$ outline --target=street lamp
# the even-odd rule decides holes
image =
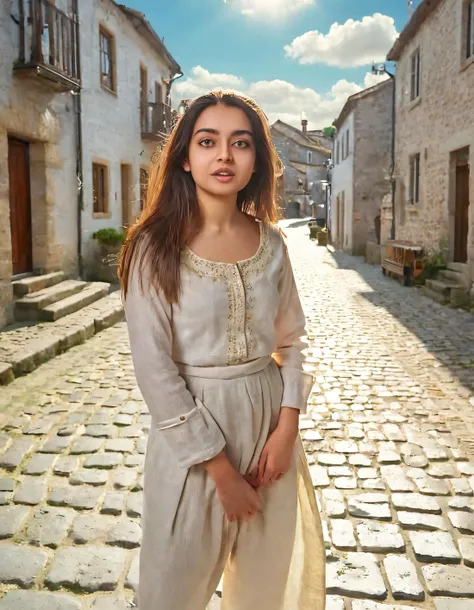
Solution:
[[[392,214],[391,239],[394,240],[396,233],[395,204],[395,196],[396,184],[394,176],[395,168],[395,132],[396,124],[396,74],[388,71],[384,62],[378,63],[374,62],[372,66],[372,74],[377,75],[381,75],[386,74],[391,78],[392,82],[392,155],[391,176]]]

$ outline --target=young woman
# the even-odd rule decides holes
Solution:
[[[119,266],[136,378],[152,417],[146,455],[143,524],[138,601],[139,610],[205,610],[223,574],[222,610],[324,610],[325,601],[325,553],[314,493],[298,432],[298,416],[304,410],[314,380],[302,370],[305,322],[284,240],[276,225],[275,184],[280,167],[263,111],[251,100],[234,92],[214,91],[195,100],[178,123],[151,174],[145,208],[138,222],[129,232]]]

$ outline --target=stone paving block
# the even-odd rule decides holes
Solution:
[[[47,440],[43,446],[38,450],[41,453],[58,454],[64,452],[68,448],[71,441],[71,437],[61,437],[56,435]]]
[[[123,459],[123,453],[114,453],[110,452],[108,453],[101,453],[92,455],[88,458],[84,464],[84,468],[110,469],[114,468],[118,466],[122,463]]]
[[[354,470],[346,466],[333,466],[328,468],[328,473],[330,478],[339,477],[354,477]]]
[[[15,480],[9,477],[1,477],[0,480],[0,491],[5,491],[9,492],[14,491],[15,487]]]
[[[28,522],[26,530],[23,536],[24,539],[35,546],[47,546],[55,548],[61,544],[66,537],[69,529],[77,513],[72,509],[48,507],[35,510],[31,518]]]
[[[370,479],[363,481],[362,486],[363,490],[385,490],[386,486],[383,480],[379,478],[375,479]]]
[[[431,464],[427,471],[427,474],[435,478],[451,478],[460,476],[459,472],[453,464],[449,462],[436,462]]]
[[[0,468],[10,471],[15,470],[34,446],[34,442],[29,438],[16,438],[12,443],[10,447],[0,458]]]
[[[48,434],[51,430],[58,422],[59,417],[55,416],[48,417],[41,417],[34,421],[24,430],[24,434],[33,435],[44,435]]]
[[[46,585],[53,589],[63,587],[77,591],[92,592],[103,590],[114,590],[118,583],[126,558],[126,551],[113,547],[99,547],[90,545],[83,547],[70,547],[66,549],[61,549],[55,556],[45,580]]]
[[[429,593],[434,596],[470,597],[474,597],[474,569],[464,566],[432,565],[422,566],[422,571]]]
[[[348,508],[349,512],[353,517],[362,518],[367,518],[379,520],[386,520],[390,521],[392,517],[389,505],[387,504],[372,504],[361,502],[351,498],[348,498]]]
[[[457,496],[449,500],[448,504],[451,509],[460,510],[468,512],[474,512],[474,500],[471,498]]]
[[[332,489],[325,489],[322,491],[323,503],[325,512],[328,517],[337,518],[341,518],[345,516],[346,512],[344,501],[344,497],[340,491]]]
[[[420,561],[425,562],[459,563],[461,556],[450,534],[446,532],[409,532],[409,537],[415,553],[416,558]]]
[[[102,425],[87,425],[85,429],[85,436],[93,437],[98,438],[114,438],[117,432],[114,426],[110,424]]]
[[[310,467],[310,472],[314,488],[315,487],[327,487],[331,484],[327,473],[327,469],[321,466],[314,465]]]
[[[381,464],[398,464],[401,462],[401,458],[399,454],[394,451],[390,451],[389,450],[385,451],[381,451],[379,454],[378,459],[378,463]]]
[[[34,610],[81,610],[82,605],[80,600],[70,595],[57,593],[51,593],[39,591],[28,591],[14,590],[8,592],[0,601],[0,610],[24,610],[27,608]]]
[[[445,531],[449,529],[446,521],[443,517],[436,515],[424,513],[407,512],[403,511],[398,511],[398,518],[403,528],[408,529],[416,529],[432,531],[438,530]]]
[[[54,460],[56,459],[56,455],[52,454],[35,454],[28,462],[25,467],[23,471],[25,474],[32,475],[41,475],[46,473],[50,469],[53,464]]]
[[[132,589],[136,591],[138,587],[139,575],[139,570],[140,556],[139,552],[136,552],[133,557],[126,579],[125,583],[125,587]]]
[[[435,610],[472,610],[473,604],[472,599],[445,598],[435,598],[434,601],[435,606]]]
[[[59,487],[52,490],[49,495],[48,500],[49,504],[57,506],[66,506],[81,510],[86,509],[91,509],[95,508],[103,493],[103,489],[85,485],[77,486]]]
[[[317,459],[318,463],[324,466],[341,466],[346,463],[346,458],[343,454],[323,453],[318,453]]]
[[[392,551],[397,551],[401,552],[405,550],[405,543],[397,525],[381,523],[374,521],[373,522],[359,523],[357,526],[357,534],[363,551],[367,551],[377,553],[384,553]]]
[[[454,493],[458,495],[469,496],[473,496],[474,494],[473,490],[469,483],[469,481],[463,478],[459,478],[457,479],[450,479],[450,483],[453,489]]]
[[[88,470],[84,470],[78,471],[71,475],[69,481],[71,485],[80,485],[87,484],[95,486],[101,486],[106,484],[109,476],[107,472],[102,470],[94,469],[90,469]]]
[[[105,497],[102,507],[101,511],[103,514],[120,515],[125,508],[126,496],[124,493],[116,492],[108,492]]]
[[[143,509],[143,492],[134,492],[129,494],[127,500],[127,515],[130,517],[141,517]]]
[[[112,517],[94,514],[85,514],[76,516],[71,530],[70,537],[76,544],[85,544],[101,540],[105,540],[108,530],[113,527],[116,522]]]
[[[131,469],[127,468],[118,468],[111,474],[112,482],[114,488],[119,489],[133,489],[137,482],[137,473]]]
[[[140,546],[142,531],[139,523],[131,519],[125,519],[117,522],[109,531],[107,537],[107,542],[108,544],[130,549]]]
[[[453,511],[448,513],[448,517],[454,527],[458,529],[461,533],[468,534],[474,534],[474,514],[461,511]]]
[[[396,509],[399,510],[419,512],[428,513],[441,514],[441,508],[437,500],[434,498],[415,493],[394,493],[392,496],[392,501]]]
[[[334,449],[337,453],[346,454],[354,454],[358,453],[358,448],[356,442],[350,441],[345,440],[343,441],[339,441],[334,443]]]
[[[130,601],[127,601],[123,595],[119,597],[115,595],[110,596],[108,595],[102,595],[93,601],[92,601],[90,606],[90,610],[130,610],[135,606],[132,606]]]
[[[405,492],[414,491],[415,487],[411,480],[406,476],[402,467],[398,466],[381,466],[381,475],[384,480],[392,492]]]
[[[13,499],[15,503],[31,505],[39,504],[45,498],[47,490],[46,477],[25,476],[22,481],[20,486],[14,494]]]
[[[22,546],[8,543],[0,546],[0,582],[4,584],[16,584],[24,588],[31,588],[35,583],[36,578],[45,566],[48,559],[47,553],[43,550],[35,549],[31,547]]]
[[[145,457],[144,455],[130,455],[126,457],[125,462],[125,466],[128,467],[133,468],[137,468],[137,470],[140,474],[144,471]]]
[[[354,534],[354,528],[352,522],[348,520],[336,519],[331,520],[332,542],[335,547],[341,549],[356,550],[357,544]]]
[[[359,468],[358,472],[357,470],[357,475],[359,479],[363,480],[372,479],[377,479],[379,476],[378,470],[375,468]]]
[[[0,506],[6,505],[10,503],[12,496],[12,492],[6,492],[0,491]]]
[[[327,593],[332,594],[353,597],[365,597],[375,599],[385,599],[387,591],[375,556],[369,553],[357,553],[349,552],[343,557],[331,560],[327,564]]]
[[[474,537],[466,538],[459,538],[458,543],[465,565],[470,567],[474,567]]]
[[[383,604],[366,600],[354,600],[352,603],[352,610],[413,610],[413,606],[409,606],[396,604]]]
[[[340,597],[336,596],[328,595],[330,596],[326,596],[326,609],[324,610],[345,610],[345,608],[344,599]]]
[[[406,557],[398,555],[388,555],[383,561],[389,583],[394,599],[401,600],[423,601],[425,597],[423,588],[418,578],[416,568],[412,561]]]
[[[111,439],[106,441],[105,448],[105,452],[116,452],[129,453],[133,453],[134,449],[134,439]]]
[[[72,445],[71,450],[71,455],[90,454],[95,453],[99,451],[105,443],[104,439],[88,437],[81,437]]]
[[[68,476],[72,473],[78,468],[79,464],[79,459],[74,456],[60,456],[54,466],[53,472],[57,475],[62,476]]]
[[[416,476],[414,480],[419,492],[423,494],[437,496],[446,496],[452,494],[446,481],[441,479],[437,479],[425,475],[423,476]]]
[[[130,426],[124,427],[119,429],[119,437],[124,438],[139,438],[143,436],[142,426],[138,425],[132,425]]]
[[[14,536],[16,532],[20,530],[25,520],[29,513],[29,509],[27,507],[19,506],[2,506],[0,509],[0,540]]]
[[[463,462],[461,461],[456,463],[457,467],[461,473],[465,475],[470,476],[474,475],[474,463],[468,462]]]
[[[335,487],[338,489],[356,489],[357,487],[357,479],[354,477],[339,477],[334,480]]]

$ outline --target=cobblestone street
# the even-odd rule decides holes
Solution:
[[[308,414],[300,422],[316,494],[323,513],[327,553],[328,610],[406,610],[413,608],[444,610],[473,610],[474,599],[474,316],[464,311],[445,308],[421,296],[416,289],[403,287],[358,259],[315,246],[308,238],[305,223],[294,223],[285,229],[308,322],[310,345],[307,368],[317,376]],[[0,610],[124,610],[132,598],[137,579],[144,452],[150,418],[135,384],[125,324],[120,322],[0,390]],[[220,606],[216,595],[212,609]]]

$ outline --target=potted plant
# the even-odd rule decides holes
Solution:
[[[125,235],[124,231],[113,228],[104,228],[93,233],[93,239],[97,241],[99,245],[99,259],[94,270],[94,275],[100,281],[113,283],[117,282],[117,275],[116,271],[118,264],[120,251],[125,240]]]
[[[317,231],[317,236],[318,246],[327,246],[328,244],[328,232],[326,227],[322,228],[324,229],[319,229],[318,233]]]

